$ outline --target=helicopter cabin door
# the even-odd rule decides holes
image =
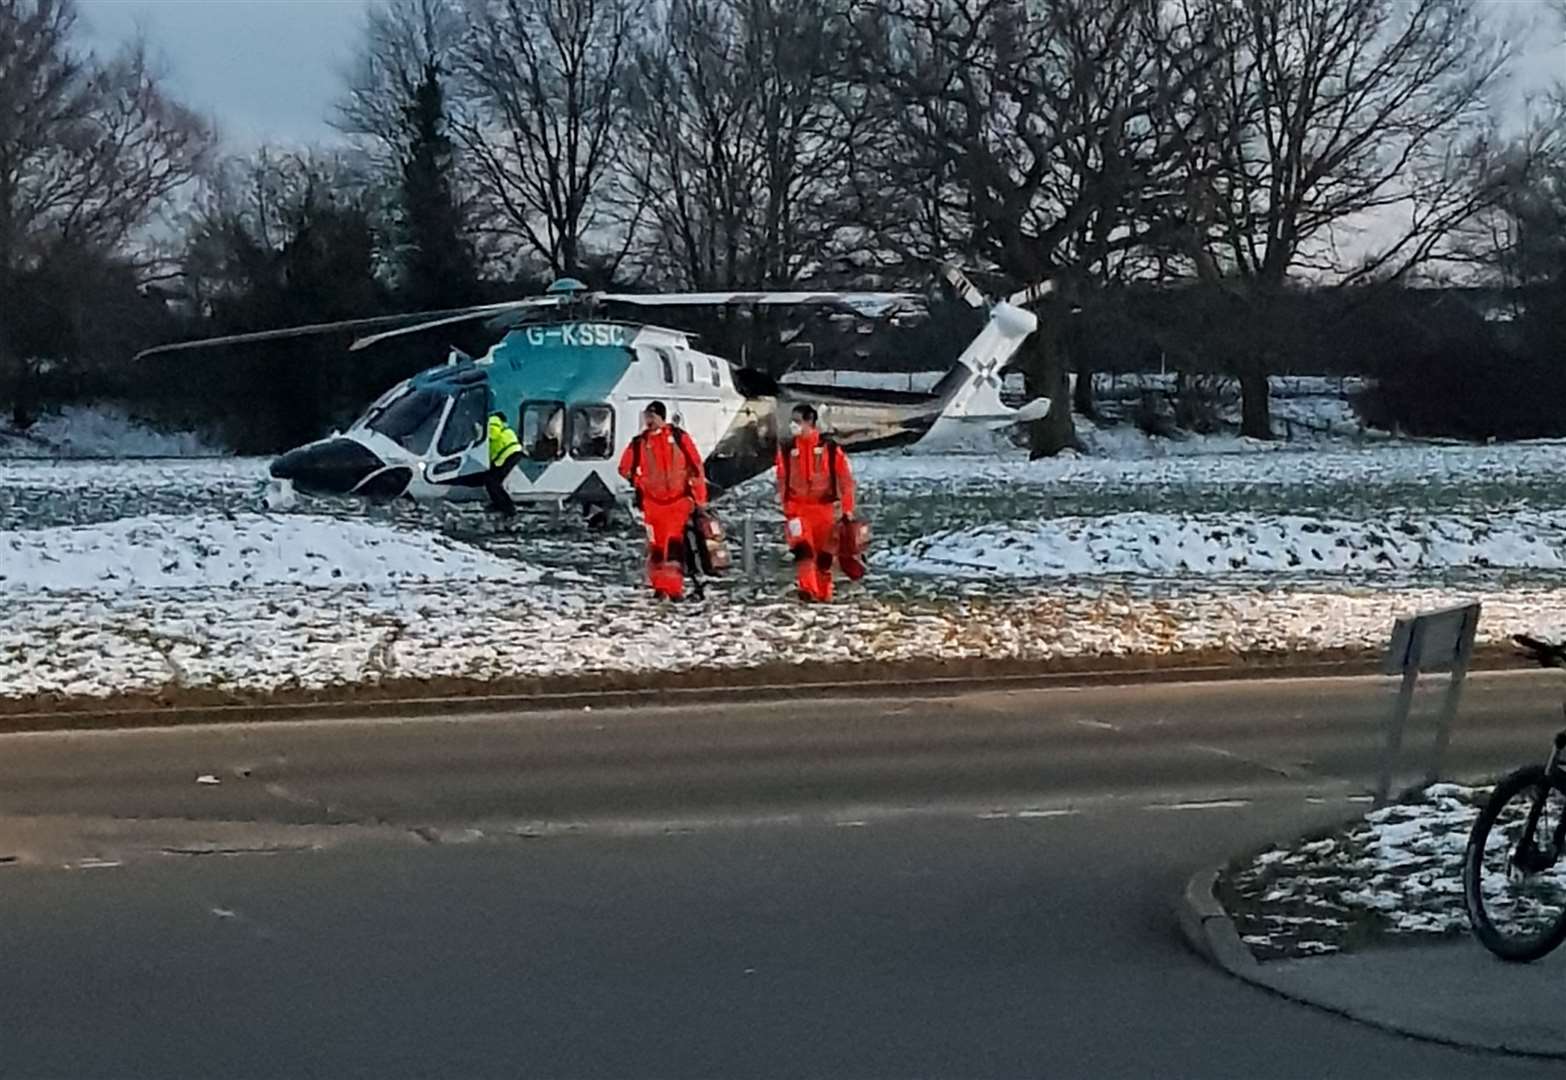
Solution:
[[[438,437],[434,442],[426,474],[430,483],[470,486],[480,483],[489,469],[489,459],[487,429],[489,394],[486,384],[464,386],[454,397]]]

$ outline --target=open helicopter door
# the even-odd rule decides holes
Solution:
[[[490,396],[487,382],[476,382],[461,387],[452,397],[439,432],[427,452],[423,471],[427,482],[437,485],[476,486],[489,468],[487,421],[490,411]]]

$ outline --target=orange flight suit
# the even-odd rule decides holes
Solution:
[[[775,463],[779,492],[785,516],[786,543],[795,558],[797,586],[803,599],[829,603],[834,593],[832,566],[838,547],[839,504],[842,516],[852,516],[855,506],[855,485],[846,455],[836,443],[815,432],[807,432],[779,446]]]
[[[685,585],[685,531],[694,507],[707,505],[708,494],[700,454],[687,433],[671,425],[664,425],[653,431],[639,434],[625,450],[618,471],[637,491],[647,533],[647,580],[657,596],[682,599]]]

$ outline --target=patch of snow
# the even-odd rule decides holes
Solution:
[[[1327,955],[1340,951],[1339,947],[1330,943],[1310,941],[1301,941],[1296,944],[1296,949],[1303,955]]]
[[[1290,452],[1300,452],[1300,444],[1283,440],[1265,441],[1226,434],[1200,435],[1180,432],[1171,437],[1155,437],[1128,423],[1100,426],[1079,416],[1074,420],[1078,441],[1090,457],[1130,461],[1163,458]]]
[[[1348,401],[1338,397],[1309,396],[1276,400],[1270,406],[1275,430],[1291,440],[1297,439],[1302,435],[1363,436],[1370,432]]]
[[[24,433],[0,426],[0,458],[87,458],[104,459],[150,457],[204,457],[224,454],[224,449],[193,433],[157,431],[131,417],[124,409],[114,405],[70,406],[40,419]]]
[[[1520,510],[1478,518],[1453,515],[1429,517],[1394,511],[1372,521],[1245,513],[1202,515],[1134,513],[1087,518],[1065,517],[1026,523],[1003,523],[937,533],[889,553],[879,564],[902,573],[1021,578],[1075,577],[1114,574],[1152,576],[1370,573],[1456,567],[1566,569],[1566,511],[1536,512]]]
[[[426,533],[406,532],[360,522],[301,516],[275,517],[247,514],[217,517],[154,516],[124,519],[91,527],[0,531],[0,592],[92,592],[101,595],[134,590],[203,589],[227,590],[281,584],[394,586],[455,579],[478,583],[495,580],[526,584],[540,579],[537,569]]]
[[[167,459],[157,461],[96,459],[8,460],[0,454],[0,489],[81,492],[96,494],[145,494],[168,491],[202,492],[245,485],[247,489],[267,483],[269,458]]]
[[[1346,827],[1338,836],[1263,853],[1234,875],[1233,884],[1242,896],[1256,897],[1256,908],[1244,907],[1238,917],[1250,932],[1243,936],[1253,947],[1278,954],[1307,955],[1337,950],[1353,925],[1370,919],[1380,933],[1396,935],[1443,935],[1468,928],[1468,920],[1462,897],[1462,869],[1469,831],[1489,790],[1446,783],[1429,786],[1412,801],[1379,809]]]

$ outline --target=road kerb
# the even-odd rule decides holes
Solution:
[[[688,685],[656,679],[643,684],[602,686],[596,677],[574,677],[546,688],[462,682],[457,687],[409,685],[387,695],[379,685],[346,685],[303,694],[265,694],[255,699],[167,700],[163,696],[26,702],[0,699],[0,733],[396,717],[661,706],[704,705],[794,699],[799,697],[871,699],[894,696],[944,697],[980,690],[1028,690],[1337,678],[1380,677],[1380,658],[1367,655],[1331,659],[1267,657],[1264,662],[1184,663],[1053,669],[1046,665],[978,664],[953,674],[916,665],[909,670],[880,670],[876,664],[823,672],[807,669],[791,670],[785,678],[777,672],[739,669],[714,682]],[[1486,653],[1474,671],[1499,672],[1524,670],[1504,655]]]
[[[1290,1001],[1357,1022],[1373,1028],[1435,1044],[1498,1055],[1566,1061],[1566,1044],[1558,1047],[1512,1042],[1502,1035],[1454,1034],[1450,1029],[1438,1030],[1423,1018],[1399,1015],[1395,1003],[1375,1006],[1354,1007],[1305,992],[1258,961],[1241,939],[1232,918],[1216,895],[1216,882],[1228,863],[1202,868],[1188,880],[1180,901],[1179,923],[1184,937],[1195,952],[1229,975]],[[1331,962],[1328,957],[1313,962]]]

